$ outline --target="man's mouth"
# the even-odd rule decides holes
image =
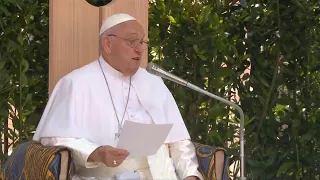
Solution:
[[[140,57],[136,57],[131,59],[138,61],[140,60]]]

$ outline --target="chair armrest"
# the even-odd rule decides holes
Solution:
[[[194,143],[199,164],[199,170],[200,172],[206,180],[229,180],[229,174],[228,176],[229,170],[229,157],[227,156],[227,152],[225,149],[213,146],[206,145],[197,143]]]
[[[1,179],[5,180],[20,179],[42,179],[71,180],[72,176],[74,172],[74,163],[72,162],[71,153],[66,147],[61,147],[51,146],[49,147],[43,146],[38,142],[32,141],[28,141],[30,142],[23,143],[14,148],[13,152],[4,164],[4,167],[1,173]]]

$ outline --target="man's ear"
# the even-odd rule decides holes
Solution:
[[[104,51],[108,54],[112,53],[111,52],[111,42],[109,38],[109,37],[106,36],[102,38],[102,44]]]

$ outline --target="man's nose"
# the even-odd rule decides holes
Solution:
[[[134,50],[136,51],[134,52],[140,53],[144,52],[143,51],[142,45],[138,45]]]

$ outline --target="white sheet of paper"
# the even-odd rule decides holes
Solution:
[[[130,154],[127,158],[141,158],[139,157],[154,155],[164,143],[173,125],[174,124],[146,124],[129,121],[128,120],[123,124],[123,129],[121,133],[117,147],[123,149],[127,150]]]

